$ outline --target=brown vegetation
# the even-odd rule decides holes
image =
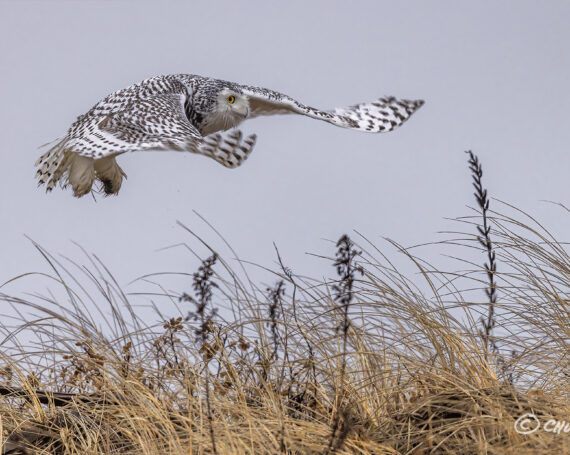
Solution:
[[[124,294],[108,271],[95,261],[75,276],[39,246],[68,298],[50,296],[24,299],[0,293],[0,301],[11,303],[22,316],[18,330],[5,322],[0,378],[0,432],[4,453],[81,454],[441,454],[537,454],[570,453],[570,433],[536,432],[526,435],[515,432],[515,420],[526,413],[534,413],[543,425],[549,418],[570,421],[570,259],[564,245],[556,241],[542,226],[510,206],[501,207],[519,214],[515,217],[490,211],[485,191],[482,214],[460,220],[474,233],[442,244],[489,257],[484,267],[464,261],[472,270],[450,273],[442,272],[391,241],[390,245],[417,267],[413,280],[403,275],[378,248],[361,236],[357,243],[345,236],[339,241],[336,257],[330,259],[339,274],[335,280],[312,280],[295,275],[280,258],[274,286],[256,286],[239,276],[218,254],[206,259],[192,279],[193,292],[174,296],[165,291],[163,297],[179,305],[180,314],[164,316],[157,310],[155,321],[142,320],[135,307],[141,296]],[[104,327],[89,315],[90,299],[108,305],[109,320]],[[97,285],[99,294],[85,297],[82,281]],[[17,341],[31,334],[35,337],[35,348]]]

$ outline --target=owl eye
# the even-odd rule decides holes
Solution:
[[[227,97],[227,101],[229,104],[233,104],[235,101],[235,96],[232,95]]]

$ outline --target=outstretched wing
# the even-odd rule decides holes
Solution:
[[[322,120],[337,126],[369,132],[388,132],[400,126],[420,107],[424,104],[424,100],[400,100],[393,97],[387,97],[381,98],[371,103],[364,103],[344,108],[336,108],[329,111],[322,111],[305,105],[284,94],[272,90],[250,86],[239,86],[242,92],[249,97],[250,109],[250,117],[279,114],[295,113]]]
[[[102,115],[90,111],[75,122],[70,129],[67,136],[41,156],[35,164],[38,168],[36,176],[40,185],[46,183],[48,192],[62,179],[71,180],[76,195],[90,190],[95,170],[93,161],[131,151],[158,149],[169,149],[184,150],[200,153],[199,148],[203,140],[197,129],[189,122],[184,113],[183,104],[186,97],[185,93],[162,93],[145,98],[133,97],[125,100],[124,104],[117,102]],[[73,173],[74,163],[76,169],[82,169],[82,173]],[[104,100],[100,104],[102,109],[107,107]],[[86,184],[81,187],[80,180]]]
[[[96,125],[99,131],[92,134],[100,139],[98,144],[102,144],[95,151],[91,142],[85,149],[77,150],[80,155],[98,158],[127,151],[148,150],[177,150],[198,153],[212,158],[227,167],[237,167],[247,158],[255,143],[256,135],[251,135],[244,139],[241,131],[235,130],[225,135],[218,133],[202,137],[198,130],[189,122],[184,110],[186,94],[163,94],[133,101],[124,109],[108,116]],[[113,136],[109,140],[108,135]]]
[[[203,139],[199,132],[188,120],[184,111],[184,103],[187,97],[186,93],[163,93],[148,98],[131,100],[124,108],[105,117],[95,125],[90,135],[86,135],[78,140],[83,144],[78,144],[73,148],[81,155],[97,158],[129,151],[159,149],[170,149],[196,152]],[[95,143],[90,139],[97,138]]]
[[[225,135],[217,134],[203,137],[187,118],[184,107],[187,96],[185,90],[180,93],[174,92],[157,94],[143,98],[136,97],[126,101],[124,105],[114,106],[103,115],[97,115],[91,111],[77,120],[67,135],[39,158],[36,163],[38,169],[36,175],[40,184],[47,183],[47,191],[51,190],[57,183],[70,172],[70,168],[78,154],[86,158],[99,159],[133,151],[156,150],[181,150],[205,155],[230,168],[237,167],[247,158],[255,143],[256,137],[252,135],[243,139],[241,131],[233,131]]]

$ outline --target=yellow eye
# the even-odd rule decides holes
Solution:
[[[231,104],[233,104],[235,101],[235,96],[232,95],[232,96],[227,97],[227,102]]]

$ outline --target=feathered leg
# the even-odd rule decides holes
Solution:
[[[123,177],[127,176],[117,163],[114,156],[110,156],[101,159],[95,160],[94,166],[96,178],[102,182],[105,195],[118,194],[122,184]]]
[[[70,159],[70,166],[69,170],[68,181],[73,188],[74,196],[80,197],[90,192],[95,178],[94,159],[76,154],[74,154]]]

